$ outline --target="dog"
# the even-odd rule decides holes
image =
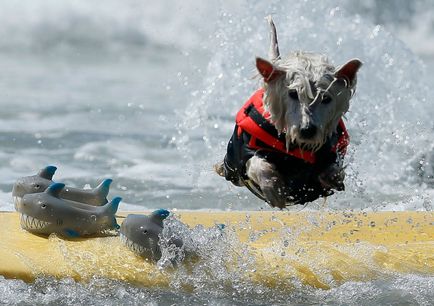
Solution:
[[[342,116],[348,111],[350,100],[355,92],[357,80],[357,73],[363,62],[354,58],[338,68],[330,64],[326,56],[320,54],[300,51],[292,53],[285,58],[281,58],[278,45],[276,28],[271,17],[268,16],[271,43],[269,53],[270,61],[256,57],[256,67],[263,80],[263,85],[245,104],[237,114],[235,129],[227,147],[226,155],[223,161],[215,165],[215,172],[237,186],[244,186],[271,206],[282,209],[290,205],[303,204],[332,194],[336,191],[343,191],[345,174],[343,160],[349,142],[349,138]]]

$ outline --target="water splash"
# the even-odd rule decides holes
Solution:
[[[429,97],[434,93],[425,78],[426,73],[420,60],[400,41],[382,27],[372,25],[358,15],[351,15],[334,1],[323,1],[313,6],[308,2],[291,1],[284,3],[261,4],[244,3],[239,10],[221,13],[218,23],[220,29],[203,44],[213,53],[199,91],[196,85],[192,93],[192,101],[183,115],[182,123],[178,126],[179,134],[183,135],[177,144],[181,151],[191,157],[191,162],[196,164],[196,187],[201,188],[213,188],[217,194],[224,189],[225,182],[202,169],[223,157],[226,145],[233,128],[233,117],[237,110],[259,85],[259,81],[250,79],[254,74],[254,57],[266,55],[268,43],[266,24],[262,17],[272,13],[278,28],[280,47],[283,53],[295,50],[307,50],[327,54],[336,65],[354,57],[360,58],[365,63],[359,74],[358,88],[347,115],[347,123],[352,139],[347,161],[348,165],[347,192],[334,196],[330,207],[335,208],[350,208],[424,209],[422,205],[423,199],[432,195],[432,190],[420,184],[419,175],[412,164],[421,160],[421,156],[429,154],[433,132],[432,118],[434,110],[429,104]]]
[[[224,225],[218,224],[210,228],[199,225],[191,228],[181,222],[175,217],[172,216],[165,220],[165,225],[160,242],[162,249],[162,257],[158,263],[159,267],[166,270],[170,278],[170,287],[178,290],[199,291],[218,291],[221,295],[227,290],[233,290],[239,293],[242,289],[255,287],[245,277],[245,272],[254,269],[254,259],[248,256],[247,246],[239,241],[234,229],[224,227]],[[174,238],[181,239],[184,243],[183,248],[177,248],[169,242]]]

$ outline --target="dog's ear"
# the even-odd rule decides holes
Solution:
[[[273,64],[266,60],[258,57],[256,59],[256,66],[259,72],[263,77],[265,82],[269,82],[274,80],[278,77],[285,74],[285,71],[279,69],[273,65]]]
[[[354,79],[355,80],[357,72],[362,65],[362,62],[358,59],[352,59],[338,69],[335,73],[335,77],[345,79],[349,84],[349,85],[353,84]]]

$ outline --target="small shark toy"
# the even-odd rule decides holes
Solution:
[[[157,261],[162,257],[161,247],[159,243],[163,228],[163,220],[169,216],[170,212],[164,209],[160,209],[155,211],[150,215],[129,214],[120,226],[120,237],[122,242],[132,251],[138,255],[152,261]],[[177,247],[182,247],[184,241],[175,238],[170,241],[170,244],[173,244]]]
[[[27,194],[44,192],[53,182],[52,179],[58,167],[53,166],[47,166],[39,171],[36,175],[24,177],[17,180],[13,187],[12,194],[16,210],[18,211],[24,195]],[[93,189],[81,189],[69,187],[63,188],[59,196],[64,199],[96,206],[100,206],[105,204],[108,202],[107,197],[112,179],[106,179]]]
[[[62,183],[53,183],[43,192],[37,193],[25,194],[17,210],[21,215],[21,227],[26,230],[35,234],[47,235],[54,233],[71,238],[93,235],[103,235],[108,231],[120,228],[115,217],[121,198],[117,196],[110,202],[102,206],[95,206],[68,200],[62,199],[60,195],[64,194],[65,185]]]

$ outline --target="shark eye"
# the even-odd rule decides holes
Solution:
[[[294,100],[298,100],[298,94],[296,90],[290,90],[288,94],[290,98]]]
[[[324,104],[329,104],[332,100],[333,99],[329,96],[325,95],[324,97],[323,95],[322,102]]]
[[[44,209],[48,206],[44,203],[42,203],[41,206],[42,209]]]
[[[149,232],[147,230],[143,230],[142,232],[143,234],[147,234]]]

